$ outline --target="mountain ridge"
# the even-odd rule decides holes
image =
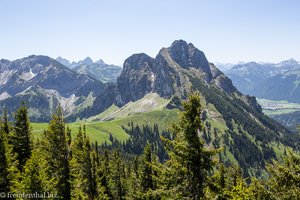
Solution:
[[[298,80],[296,76],[292,77],[292,73],[297,76],[299,75],[300,65],[295,59],[290,59],[276,64],[272,63],[261,63],[251,62],[243,64],[239,64],[234,66],[229,70],[224,73],[229,77],[242,93],[251,95],[266,99],[277,100],[288,100],[294,102],[299,102],[299,95],[292,95],[298,92],[293,93],[293,92],[297,86],[293,83]],[[290,80],[285,80],[287,76]],[[282,89],[277,90],[278,86]]]
[[[246,173],[256,176],[262,176],[266,161],[280,157],[284,152],[286,148],[296,149],[299,142],[298,136],[265,115],[254,97],[243,94],[237,90],[227,76],[205,58],[205,54],[193,45],[182,40],[176,40],[168,47],[163,47],[154,58],[142,53],[132,55],[124,61],[122,72],[115,83],[102,83],[83,74],[79,74],[50,58],[40,61],[37,66],[34,62],[26,67],[16,62],[12,65],[16,68],[21,67],[26,68],[25,75],[20,70],[22,77],[28,79],[33,75],[29,72],[36,73],[35,68],[48,69],[45,73],[45,77],[40,76],[43,84],[32,85],[28,90],[22,90],[20,95],[28,100],[30,113],[34,113],[42,109],[42,113],[36,114],[36,119],[48,115],[50,102],[53,105],[64,104],[67,121],[85,120],[93,116],[100,115],[114,105],[118,107],[111,109],[113,115],[108,115],[112,123],[117,118],[127,116],[139,116],[143,113],[130,113],[131,110],[147,112],[147,106],[150,112],[155,112],[155,116],[160,116],[164,118],[163,112],[167,110],[171,115],[175,109],[180,109],[180,102],[185,100],[189,93],[197,91],[201,97],[203,112],[201,117],[205,124],[205,130],[202,135],[207,145],[215,147],[224,147],[224,152],[220,153],[220,158],[225,163],[237,162]],[[151,111],[152,107],[146,96],[152,93],[157,93],[151,100],[164,99],[159,110]],[[0,105],[18,106],[19,98],[15,97],[9,101],[1,100]],[[6,61],[2,61],[1,69],[10,64]],[[79,86],[80,97],[72,88]],[[19,86],[18,79],[10,79],[11,82]],[[42,108],[31,105],[40,105],[39,102],[44,102]],[[69,85],[60,84],[61,88],[54,88],[59,83],[64,83]],[[59,93],[65,93],[69,94],[64,96]],[[49,85],[50,81],[54,86]],[[140,118],[132,118],[137,120]]]
[[[73,61],[72,63],[68,60],[64,58],[60,57],[57,57],[56,60],[67,67],[75,71],[80,74],[83,74],[88,75],[102,82],[116,82],[117,77],[120,75],[122,68],[118,66],[110,64],[107,64],[101,59],[95,62],[89,57],[87,57],[84,59],[77,62]]]
[[[46,121],[50,118],[51,114],[56,108],[58,104],[63,105],[67,104],[73,107],[72,109],[66,108],[64,110],[67,116],[75,112],[75,105],[79,107],[87,100],[89,96],[95,96],[100,93],[104,86],[100,81],[86,75],[79,74],[51,58],[46,56],[38,56],[33,55],[12,61],[0,62],[0,80],[1,84],[0,89],[1,102],[0,105],[1,109],[7,108],[11,112],[23,101],[28,102],[31,109],[31,119],[36,120]]]

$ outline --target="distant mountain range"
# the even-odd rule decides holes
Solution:
[[[56,60],[67,67],[75,71],[80,74],[85,74],[90,76],[105,83],[108,82],[116,82],[117,78],[120,74],[122,70],[122,68],[118,66],[114,65],[106,64],[101,58],[99,61],[93,62],[93,60],[89,57],[88,57],[83,60],[76,62],[72,62],[72,64],[69,60],[59,57]]]
[[[225,63],[217,62],[215,63],[214,63],[218,69],[219,69],[223,72],[225,72],[229,70],[235,65],[237,64],[229,63]],[[241,64],[240,62],[239,64]]]
[[[24,100],[28,106],[31,120],[40,122],[49,120],[50,115],[58,104],[62,105],[67,121],[74,121],[82,119],[105,120],[113,120],[120,117],[132,116],[136,113],[145,113],[152,111],[160,112],[159,117],[170,111],[181,109],[181,101],[186,99],[187,95],[192,91],[200,92],[203,109],[203,113],[201,117],[205,124],[205,131],[202,135],[208,146],[225,147],[221,157],[224,163],[237,163],[249,174],[260,176],[265,165],[265,161],[269,160],[283,153],[286,147],[297,148],[298,137],[282,126],[262,113],[262,109],[254,97],[244,95],[236,89],[229,78],[205,58],[204,53],[195,47],[192,43],[188,43],[182,40],[175,40],[171,46],[160,50],[155,59],[143,53],[135,54],[125,60],[121,73],[115,82],[104,83],[84,73],[80,74],[75,69],[79,66],[103,65],[103,62],[95,62],[88,58],[75,64],[59,58],[60,62],[45,56],[32,56],[14,61],[0,60],[0,105],[1,109],[7,107],[10,112],[14,111]]]
[[[0,105],[2,111],[6,107],[10,112],[15,110],[20,105],[21,101],[25,101],[30,108],[30,116],[33,121],[48,121],[51,115],[58,105],[61,105],[67,116],[76,114],[86,107],[91,106],[94,98],[104,89],[104,84],[101,82],[89,76],[83,74],[79,74],[51,58],[46,56],[37,56],[33,55],[28,57],[12,61],[2,59],[0,62]]]
[[[233,83],[242,93],[252,95],[261,98],[275,100],[287,100],[291,102],[300,102],[300,89],[299,85],[300,81],[300,63],[292,59],[291,59],[276,64],[270,63],[261,63],[251,62],[243,64],[234,65],[231,69],[225,71],[225,74],[231,79]]]

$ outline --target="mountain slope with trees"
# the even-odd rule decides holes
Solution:
[[[116,85],[110,85],[109,90],[96,98],[94,104],[88,111],[91,115],[96,115],[102,112],[108,107],[114,104],[122,109],[128,106],[128,102],[137,102],[148,94],[153,93],[157,93],[161,98],[168,99],[172,102],[165,107],[167,108],[172,104],[171,108],[177,108],[182,109],[181,100],[186,98],[189,92],[194,91],[199,91],[204,110],[202,118],[205,122],[204,137],[207,144],[216,147],[224,147],[225,151],[221,153],[223,161],[230,163],[235,162],[239,164],[245,172],[255,176],[261,176],[264,172],[266,161],[280,157],[284,152],[286,147],[297,148],[298,136],[292,133],[277,122],[264,115],[260,106],[254,97],[246,96],[240,93],[233,85],[230,79],[226,76],[211,63],[208,62],[204,54],[190,43],[180,40],[173,43],[170,47],[161,49],[157,56],[153,58],[145,54],[135,54],[125,60],[122,73],[118,79]]]
[[[261,108],[254,97],[246,96],[239,92],[233,85],[230,79],[226,76],[211,63],[208,62],[203,52],[198,49],[192,44],[182,40],[178,40],[173,42],[170,47],[161,49],[156,57],[153,58],[143,53],[130,56],[124,63],[123,70],[116,83],[99,84],[99,91],[98,95],[92,96],[90,105],[86,103],[84,108],[76,112],[66,116],[67,121],[73,121],[86,118],[100,114],[113,106],[115,106],[126,111],[128,117],[139,121],[144,118],[140,117],[146,110],[136,115],[129,113],[130,109],[129,104],[138,105],[147,105],[142,103],[149,100],[146,96],[156,93],[159,98],[152,98],[166,103],[163,108],[153,111],[159,116],[163,116],[156,113],[163,112],[165,110],[182,109],[181,101],[186,99],[189,93],[194,91],[198,91],[201,97],[201,104],[203,108],[203,112],[201,117],[205,124],[203,131],[203,137],[207,146],[220,147],[225,148],[220,157],[223,163],[237,163],[243,170],[245,176],[249,175],[259,177],[264,175],[266,162],[279,157],[285,152],[287,148],[297,149],[299,139],[298,135],[292,133],[275,121],[264,115]],[[151,123],[161,124],[161,121],[168,122],[168,119],[156,118]],[[66,71],[81,77],[87,77],[93,79],[84,75],[79,75],[71,70],[67,69]],[[88,87],[81,91],[88,93],[92,91]],[[139,125],[147,125],[150,121],[144,120],[144,123]],[[113,116],[107,120],[114,120]],[[58,65],[63,68],[67,68],[62,65]]]
[[[10,198],[10,194],[20,194],[37,195],[32,198],[69,199],[212,199],[297,199],[300,194],[298,171],[300,167],[300,158],[294,153],[287,151],[282,160],[274,160],[267,163],[267,171],[270,176],[262,180],[253,179],[246,181],[244,171],[237,166],[223,163],[219,156],[222,149],[206,146],[201,136],[204,132],[204,124],[201,117],[203,109],[201,105],[199,94],[195,93],[188,96],[187,100],[182,103],[183,109],[180,114],[179,122],[173,125],[171,131],[173,138],[161,137],[164,146],[158,147],[166,149],[168,157],[160,163],[157,156],[157,147],[146,139],[142,153],[138,155],[131,154],[125,151],[120,152],[120,146],[111,150],[107,147],[101,147],[96,143],[91,144],[87,136],[85,126],[79,127],[76,137],[72,140],[70,131],[64,122],[61,109],[57,110],[40,140],[33,140],[29,124],[27,107],[21,106],[16,113],[16,123],[9,122],[6,115],[2,116],[0,130],[0,159],[4,162],[0,162],[0,185],[6,185],[3,189],[5,197]],[[23,143],[21,152],[17,148],[19,144],[14,142],[14,131],[22,129],[27,130],[18,134],[23,137],[30,138],[30,144]],[[23,157],[23,149],[29,152],[28,156]],[[26,162],[20,165],[22,159]],[[20,195],[17,199],[24,198]]]

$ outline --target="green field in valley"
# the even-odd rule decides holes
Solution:
[[[150,93],[143,98],[135,102],[130,102],[120,108],[114,105],[103,112],[97,115],[81,121],[65,124],[71,129],[73,138],[75,137],[79,127],[85,125],[87,133],[92,142],[98,141],[98,143],[102,143],[106,141],[109,143],[109,135],[112,134],[112,136],[118,140],[122,141],[126,140],[129,136],[122,127],[128,127],[128,124],[132,122],[137,125],[149,125],[153,127],[154,124],[157,124],[160,132],[169,128],[174,121],[178,120],[178,109],[165,109],[170,100],[161,98],[158,94]],[[207,107],[209,117],[208,122],[223,132],[227,128],[226,124],[214,106],[210,104]],[[35,138],[41,137],[43,130],[47,129],[48,123],[32,123],[33,131]],[[204,99],[202,99],[202,104],[205,108],[206,103]]]
[[[285,114],[297,111],[300,111],[300,104],[296,103],[292,103],[287,101],[279,101],[264,99],[259,99],[257,98],[258,103],[262,106],[263,112],[267,115],[272,116],[276,115]]]
[[[161,110],[156,110],[148,112],[140,113],[135,113],[127,117],[114,119],[110,121],[88,121],[90,120],[76,122],[72,123],[65,123],[71,129],[72,133],[72,137],[74,138],[77,132],[80,125],[85,125],[88,137],[90,138],[92,142],[98,141],[99,144],[106,141],[109,142],[109,136],[110,132],[117,140],[123,141],[129,137],[122,127],[122,126],[127,127],[130,122],[141,125],[145,124],[151,125],[158,124],[159,131],[166,130],[171,123],[177,120],[177,116],[178,110],[176,109],[171,110],[165,109],[159,109]],[[33,134],[36,139],[42,136],[43,130],[47,129],[48,123],[31,123],[33,130]]]

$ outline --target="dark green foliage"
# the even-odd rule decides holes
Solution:
[[[242,178],[241,172],[238,168],[234,167],[229,167],[225,168],[221,167],[215,175],[211,177],[209,185],[206,192],[206,196],[212,199],[248,199],[271,200],[279,199],[282,200],[299,199],[300,193],[300,181],[299,177],[300,167],[300,158],[293,153],[289,152],[286,156],[283,157],[283,162],[274,161],[268,164],[267,170],[269,174],[269,178],[265,180],[261,180],[253,179],[250,181]],[[248,185],[247,182],[251,182]]]
[[[42,183],[44,189],[55,194],[60,198],[65,199],[70,199],[70,188],[69,177],[68,150],[67,143],[66,139],[65,126],[62,113],[61,108],[58,108],[56,112],[52,117],[52,119],[48,127],[48,130],[45,131],[43,138],[41,142],[41,152],[43,159],[42,165],[41,169]]]
[[[4,141],[5,154],[7,165],[7,170],[6,168],[7,174],[7,176],[8,184],[6,188],[10,188],[8,190],[13,193],[20,192],[21,184],[22,179],[21,172],[19,169],[19,162],[17,158],[17,153],[13,151],[13,145],[9,142],[8,138],[5,143]]]
[[[295,149],[299,148],[297,144],[299,140],[299,136],[291,133],[291,132],[284,128],[277,122],[269,118],[261,113],[260,110],[250,97],[246,97],[246,101],[240,99],[239,94],[233,95],[230,97],[214,86],[210,86],[198,79],[191,77],[189,77],[194,89],[201,91],[201,94],[205,97],[206,103],[211,103],[219,111],[226,123],[226,125],[230,130],[226,132],[237,141],[231,145],[234,145],[228,149],[234,154],[235,148],[236,149],[241,149],[245,146],[237,146],[243,144],[250,143],[250,146],[254,142],[256,146],[260,146],[260,144],[268,144],[272,142],[279,142],[286,146],[291,147]],[[239,157],[235,157],[242,165],[243,172],[246,172],[252,165],[259,165],[259,168],[264,168],[266,161],[270,161],[274,158],[275,154],[274,150],[270,148],[266,145],[268,149],[260,151],[255,147],[248,149],[253,152],[246,151],[235,153]],[[242,134],[247,134],[255,140],[253,142]],[[236,131],[235,126],[239,126],[240,130]],[[238,135],[237,132],[244,132]],[[254,156],[256,158],[248,158]],[[207,142],[208,138],[206,138]]]
[[[104,144],[103,143],[102,148],[111,150],[114,149],[120,149],[121,152],[128,154],[140,155],[143,153],[144,149],[148,143],[151,144],[161,163],[162,162],[168,159],[168,157],[167,153],[164,148],[164,145],[160,138],[161,134],[164,138],[173,139],[172,138],[171,134],[167,131],[163,131],[160,135],[157,124],[155,124],[152,129],[149,125],[141,125],[143,126],[134,125],[132,121],[131,123],[128,124],[128,128],[124,127],[123,128],[130,137],[130,138],[123,143],[120,143],[118,140],[114,139],[112,135],[110,133],[109,139],[111,143],[111,145]]]
[[[5,145],[6,147],[7,138],[6,140],[7,135],[5,132],[4,127],[2,122],[0,120],[0,184],[1,192],[8,192],[9,188],[8,189],[9,184],[8,179],[8,170],[7,172],[8,165],[6,157],[6,150]]]
[[[29,158],[31,154],[32,145],[31,136],[31,129],[29,120],[28,115],[28,111],[23,102],[21,106],[18,110],[15,115],[15,121],[14,125],[9,137],[9,143],[11,143],[13,148],[13,152],[17,154],[17,160],[19,161],[19,165],[18,167],[21,171],[26,162]],[[5,130],[6,132],[8,129],[5,125]],[[8,119],[3,119],[6,120]]]
[[[248,162],[249,164],[248,165],[254,167],[260,164],[257,162],[263,159],[263,155],[260,149],[253,143],[241,132],[239,133],[241,134],[236,134],[235,132],[231,132],[231,136],[234,142],[234,143],[231,149],[232,149],[233,154],[237,160],[238,160],[240,165],[243,169],[247,168],[247,164]]]
[[[23,193],[27,194],[49,192],[59,199],[99,199],[103,200],[122,199],[152,200],[169,199],[216,199],[220,200],[235,199],[257,199],[261,200],[290,199],[299,199],[300,193],[300,160],[299,156],[287,149],[282,161],[275,160],[267,165],[267,178],[262,180],[243,178],[249,174],[243,169],[249,166],[258,169],[256,173],[260,173],[264,165],[256,160],[263,160],[263,157],[275,157],[273,149],[267,144],[261,144],[262,149],[258,148],[254,142],[249,142],[249,135],[245,134],[245,126],[235,125],[237,131],[227,130],[223,135],[207,121],[203,126],[199,94],[190,94],[187,101],[182,104],[183,108],[178,125],[174,123],[171,131],[172,135],[168,132],[159,133],[156,124],[153,129],[148,126],[134,126],[132,122],[126,130],[131,136],[129,140],[124,143],[118,142],[111,136],[112,145],[103,145],[99,147],[97,143],[91,145],[86,133],[85,127],[79,129],[75,138],[71,141],[71,130],[65,127],[61,110],[58,109],[40,141],[36,140],[30,147],[30,155],[20,171],[19,158],[17,152],[13,151],[14,143],[9,141],[11,133],[8,131],[15,131],[15,127],[10,125],[4,116],[0,124],[0,192]],[[222,140],[237,159],[240,166],[232,166],[228,163],[215,165],[216,161],[212,157],[221,151],[205,147],[201,136],[205,138],[215,147],[219,147]],[[16,122],[16,127],[30,127],[29,121],[22,126]],[[168,150],[168,157],[163,155],[164,147]],[[157,138],[162,137],[163,142]],[[161,155],[161,160],[156,154]]]
[[[147,190],[152,189],[153,191],[154,187],[153,174],[153,170],[151,165],[152,163],[152,156],[151,149],[150,145],[147,145],[144,150],[144,153],[142,158],[141,175],[141,188],[142,192],[147,192]]]
[[[3,120],[3,123],[1,127],[2,127],[2,129],[6,135],[8,135],[10,131],[11,127],[11,126],[8,120],[8,113],[6,108],[4,111],[2,122]]]
[[[108,176],[109,180],[108,183],[110,192],[111,192],[113,199],[120,200],[124,195],[124,187],[122,183],[123,170],[122,169],[123,167],[121,161],[120,154],[115,149],[112,153],[110,162],[109,163],[109,171],[110,169],[109,178]]]
[[[27,161],[24,167],[23,173],[22,174],[23,178],[22,183],[22,190],[23,192],[28,194],[32,194],[36,192],[45,192],[48,190],[46,189],[44,190],[42,186],[42,182],[40,173],[41,169],[40,162],[42,162],[42,160],[40,156],[41,154],[41,148],[38,146],[40,145],[39,142],[33,150],[31,156]]]
[[[71,177],[70,178],[72,187],[71,188],[71,193],[72,199],[93,199],[93,185],[92,168],[91,153],[91,149],[89,140],[86,135],[85,127],[83,133],[80,126],[76,138],[72,142],[71,149],[72,153],[72,157],[70,161],[70,173]]]
[[[187,101],[183,103],[183,110],[180,115],[179,123],[178,125],[174,124],[171,132],[176,136],[174,141],[164,139],[171,159],[166,162],[167,169],[166,167],[163,173],[165,177],[165,187],[164,189],[169,191],[167,195],[171,198],[178,199],[188,198],[189,199],[201,199],[204,195],[204,188],[206,184],[208,175],[214,164],[213,163],[212,156],[216,154],[216,150],[211,150],[204,148],[204,143],[200,138],[200,134],[203,130],[203,125],[201,119],[201,107],[199,94],[195,93],[190,95]]]
[[[67,146],[70,147],[72,138],[71,137],[71,130],[68,126],[66,129],[66,136]]]
[[[109,187],[109,183],[108,181],[110,172],[109,163],[109,152],[106,150],[105,149],[103,157],[99,158],[99,160],[97,164],[96,173],[96,177],[95,181],[96,183],[95,190],[99,198],[101,196],[104,198],[102,199],[107,199],[112,198],[112,195]]]
[[[275,197],[280,197],[280,199],[299,199],[300,195],[300,157],[291,152],[288,152],[286,156],[283,158],[283,162],[281,163],[277,161],[274,160],[273,163],[269,164],[267,168],[270,175],[270,177],[268,181],[268,185],[270,189],[270,190]]]

